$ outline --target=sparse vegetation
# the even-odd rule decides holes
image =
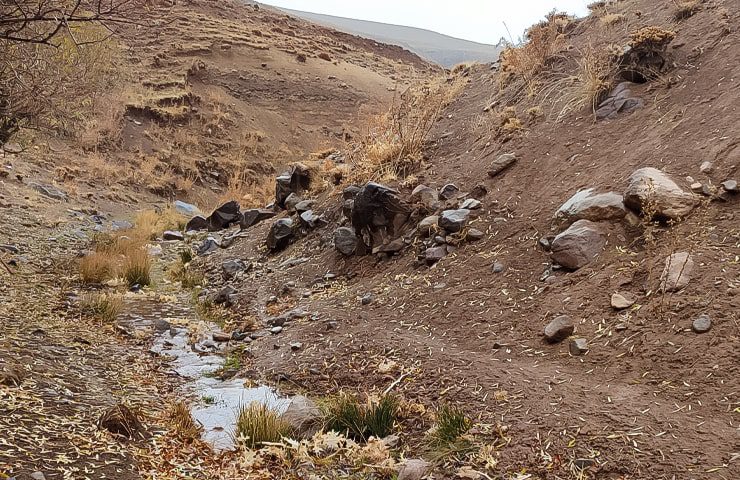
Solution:
[[[197,438],[200,434],[200,428],[195,422],[187,405],[183,402],[175,402],[169,409],[167,417],[177,434],[185,438],[190,439]]]
[[[117,270],[115,258],[110,253],[104,252],[93,252],[80,259],[79,269],[81,278],[84,283],[91,284],[100,284],[107,280],[115,277]]]
[[[680,1],[676,3],[676,9],[674,13],[674,20],[679,21],[684,20],[691,17],[699,11],[701,10],[702,4],[701,0],[686,0],[684,1]]]
[[[123,303],[121,295],[102,293],[100,294],[89,294],[83,297],[82,302],[82,308],[83,312],[87,313],[99,320],[106,323],[110,323],[114,322],[122,310]]]
[[[360,403],[357,398],[346,394],[341,394],[329,400],[326,406],[326,428],[346,435],[356,440],[366,441],[371,437],[382,438],[392,433],[394,424],[398,414],[399,404],[396,398],[389,395],[385,395],[375,401],[370,399],[364,404]]]
[[[135,249],[128,254],[123,264],[123,269],[122,273],[123,277],[129,286],[139,285],[146,286],[151,284],[151,261],[147,251],[143,249]]]
[[[242,406],[238,413],[236,425],[235,437],[240,444],[246,448],[251,449],[259,448],[266,443],[278,442],[285,436],[289,434],[289,426],[283,421],[282,421],[277,413],[266,405],[261,403],[254,402],[246,406]]]
[[[459,440],[472,426],[472,422],[465,414],[463,410],[458,407],[447,405],[443,405],[438,409],[436,426],[431,436],[432,443],[436,446],[448,446]]]

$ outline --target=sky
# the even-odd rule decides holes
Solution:
[[[525,29],[538,21],[554,8],[574,14],[583,15],[587,13],[586,5],[592,0],[444,0],[259,0],[265,4],[316,13],[422,28],[455,37],[482,43],[495,44],[503,37],[515,41],[521,36]],[[507,33],[507,27],[511,34]]]

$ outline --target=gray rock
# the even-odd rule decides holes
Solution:
[[[114,231],[128,230],[133,228],[134,227],[133,223],[130,222],[125,220],[116,220],[111,223],[111,230]]]
[[[17,154],[22,153],[24,149],[20,144],[16,143],[6,143],[2,144],[2,149],[5,153],[12,154]]]
[[[492,271],[495,273],[501,273],[505,271],[505,266],[504,264],[499,262],[495,262],[492,267]]]
[[[683,190],[665,173],[655,168],[648,167],[637,170],[629,177],[628,186],[624,194],[624,200],[625,206],[638,212],[643,212],[647,208],[654,212],[656,218],[678,219],[685,216],[691,212],[697,203],[695,197],[690,193]]]
[[[51,185],[34,182],[29,182],[28,184],[31,188],[45,196],[54,199],[63,201],[67,201],[68,197],[67,193]]]
[[[551,321],[544,329],[544,336],[548,342],[553,343],[560,342],[573,334],[575,327],[569,316],[565,315],[560,315]]]
[[[392,254],[401,251],[406,245],[403,238],[398,238],[391,241],[378,246],[372,249],[372,254],[383,253]]]
[[[374,295],[373,297],[372,293],[368,293],[364,295],[363,295],[361,299],[361,305],[369,305],[374,299]]]
[[[517,161],[516,155],[512,153],[508,153],[498,156],[497,158],[492,164],[487,174],[491,177],[495,177],[509,168]]]
[[[201,215],[196,215],[187,222],[185,229],[185,231],[200,231],[208,229],[208,220]]]
[[[303,345],[302,342],[290,342],[289,346],[292,351],[297,351],[301,349]]]
[[[168,230],[163,232],[163,239],[169,241],[184,241],[184,236],[181,232],[177,231]]]
[[[237,259],[232,259],[222,262],[222,274],[225,279],[232,279],[241,272],[248,270],[247,264],[241,260]]]
[[[585,354],[589,349],[587,339],[583,338],[572,338],[569,344],[569,351],[571,355],[575,356],[579,356]]]
[[[302,226],[309,228],[315,228],[326,224],[326,222],[321,215],[316,215],[312,210],[308,210],[300,213],[299,218]]]
[[[422,480],[429,472],[432,466],[430,463],[422,459],[406,459],[401,465],[398,473],[397,480]]]
[[[410,206],[401,199],[398,192],[387,187],[373,182],[365,184],[356,196],[351,218],[351,224],[357,234],[370,239],[371,247],[376,244],[385,242],[389,239],[397,238],[403,233],[403,229],[409,219],[411,212]],[[366,246],[363,241],[358,247],[362,247],[362,251],[357,253],[363,253]]]
[[[153,323],[154,331],[159,334],[169,331],[171,328],[171,324],[167,321],[162,319],[156,318]]]
[[[300,163],[295,163],[289,171],[283,173],[276,178],[276,187],[275,204],[281,208],[286,208],[285,201],[291,193],[300,194],[300,192],[309,188],[311,181],[311,175],[308,167]]]
[[[467,198],[460,206],[460,208],[465,209],[472,210],[476,210],[481,208],[483,203],[476,199],[472,198]]]
[[[738,191],[738,186],[737,181],[733,180],[727,180],[723,182],[722,181],[721,185],[724,190],[730,193],[737,193]]]
[[[287,217],[274,222],[268,234],[266,242],[267,248],[272,251],[280,250],[287,247],[294,235],[293,226],[293,221]]]
[[[241,229],[246,229],[259,223],[263,221],[271,218],[275,216],[276,212],[270,209],[249,209],[242,212],[240,221],[240,225]]]
[[[356,195],[360,192],[361,188],[360,186],[354,185],[350,185],[343,190],[343,199],[347,200],[354,199]]]
[[[41,472],[39,471],[33,472],[30,476],[32,480],[46,480],[46,479],[45,475]]]
[[[224,343],[228,342],[232,339],[231,334],[223,332],[213,332],[212,335],[212,340],[215,342],[220,343]]]
[[[673,292],[678,291],[684,288],[689,284],[694,266],[693,260],[688,252],[680,252],[668,256],[665,261],[665,266],[660,278],[660,291]]]
[[[356,251],[358,243],[358,239],[353,229],[348,227],[339,227],[334,233],[333,239],[335,248],[341,253],[345,255],[353,255]]]
[[[461,231],[466,225],[470,214],[470,210],[464,209],[458,209],[456,210],[446,210],[441,213],[438,223],[440,227],[452,233]]]
[[[478,199],[476,200],[481,200],[487,195],[488,191],[488,190],[486,186],[482,184],[478,184],[473,188],[469,194],[471,198]]]
[[[695,193],[702,193],[702,192],[704,188],[703,184],[700,182],[693,182],[690,186],[689,188]]]
[[[707,174],[711,173],[714,169],[714,167],[713,163],[708,161],[705,161],[701,164],[699,169],[701,173]]]
[[[712,321],[710,317],[706,314],[702,314],[694,320],[692,324],[692,328],[695,333],[705,333],[710,330],[712,325]]]
[[[227,228],[233,224],[240,223],[241,219],[240,207],[238,202],[234,201],[230,201],[222,205],[212,212],[212,214],[207,218],[209,231],[218,231]]]
[[[479,230],[474,228],[470,228],[467,232],[465,239],[468,241],[477,241],[482,239],[485,237],[485,233]]]
[[[296,212],[301,213],[311,210],[316,201],[313,200],[303,200],[295,204],[294,208]],[[286,202],[287,204],[287,199]]]
[[[609,119],[613,119],[617,117],[619,113],[628,113],[642,107],[644,104],[643,100],[637,97],[632,97],[630,89],[627,88],[630,82],[622,82],[614,88],[607,97],[598,105],[598,109],[594,112],[597,120]]]
[[[347,218],[351,218],[353,207],[354,209],[354,199],[348,199],[343,201],[342,211],[343,215]]]
[[[203,256],[213,252],[219,249],[221,245],[220,240],[210,236],[206,238],[196,250],[196,252],[199,256]]]
[[[438,227],[439,216],[433,215],[425,218],[418,224],[417,229],[418,233],[423,237],[428,237],[433,233],[437,231]]]
[[[441,246],[426,248],[423,257],[425,261],[428,265],[432,265],[437,262],[443,258],[447,255],[447,247],[444,245]]]
[[[184,202],[178,200],[174,202],[174,207],[176,211],[182,215],[190,217],[194,216],[200,213],[200,210],[194,205]]]
[[[292,212],[296,211],[296,206],[304,200],[300,196],[295,193],[290,193],[283,203],[285,207],[288,212]]]
[[[601,253],[605,244],[605,240],[604,236],[596,224],[588,220],[579,220],[570,226],[567,230],[556,236],[551,245],[551,256],[553,261],[566,268],[572,270],[576,270],[588,264]]]
[[[623,218],[627,212],[621,195],[613,192],[603,193],[594,193],[594,189],[590,188],[578,192],[562,205],[555,214],[555,219],[558,224],[563,225],[567,225],[581,219],[596,221],[619,219]]]
[[[551,249],[551,242],[550,238],[546,237],[542,237],[538,240],[538,244],[544,251],[549,252]]]
[[[270,329],[270,333],[274,334],[278,334],[282,332],[283,331],[283,327],[281,326],[276,326]]]
[[[610,301],[611,305],[614,309],[621,310],[631,307],[635,304],[635,300],[632,296],[628,294],[615,293],[611,295],[611,299]]]
[[[441,206],[437,191],[423,184],[418,186],[412,191],[411,198],[411,202],[420,203],[430,211],[435,211]]]
[[[281,415],[281,419],[288,424],[293,434],[297,435],[298,439],[310,438],[321,429],[323,417],[320,408],[313,401],[303,395],[298,395],[291,398],[287,406]]]
[[[444,200],[449,200],[456,197],[459,193],[459,189],[455,184],[450,183],[443,186],[440,190],[439,195],[439,199]]]
[[[233,297],[231,297],[237,293],[237,291],[234,287],[230,285],[226,285],[219,290],[213,297],[213,302],[217,304],[223,304],[230,305],[232,302]]]

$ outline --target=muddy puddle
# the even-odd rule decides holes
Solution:
[[[280,414],[288,407],[289,399],[278,395],[273,389],[265,386],[254,387],[245,385],[246,379],[235,378],[220,380],[213,375],[225,364],[225,357],[220,355],[225,345],[211,340],[212,333],[219,330],[217,325],[200,320],[195,312],[185,300],[176,303],[140,295],[130,295],[125,298],[123,313],[118,320],[120,327],[128,331],[153,332],[154,338],[150,351],[167,359],[173,373],[185,380],[182,389],[194,419],[203,427],[202,438],[218,451],[235,449],[234,432],[239,409],[253,402],[264,403]],[[193,331],[197,332],[197,338],[193,339]]]

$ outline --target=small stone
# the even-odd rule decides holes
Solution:
[[[455,210],[447,210],[443,211],[439,219],[439,226],[444,229],[452,233],[461,231],[466,225],[470,214],[470,210],[464,209],[459,209]]]
[[[250,339],[249,338],[249,334],[245,332],[241,332],[235,331],[231,333],[231,339],[235,341],[241,341],[252,340]]]
[[[428,265],[432,265],[437,262],[443,258],[447,255],[447,250],[446,246],[442,245],[443,246],[431,247],[426,249],[424,253],[423,257],[425,261]]]
[[[413,202],[422,204],[428,211],[434,211],[438,209],[440,205],[439,198],[437,191],[432,188],[422,184],[416,187],[412,192],[410,199]]]
[[[363,295],[361,299],[361,305],[368,305],[373,302],[374,298],[375,297],[371,294],[373,293],[368,293],[364,295]]]
[[[618,310],[622,310],[631,307],[635,302],[631,295],[627,294],[614,293],[611,297],[611,306]]]
[[[556,343],[561,341],[573,334],[575,327],[569,316],[565,315],[561,315],[552,320],[544,329],[544,334],[547,341],[551,343]]]
[[[551,248],[551,241],[548,237],[543,237],[539,239],[538,244],[544,251],[549,252]]]
[[[589,349],[587,340],[584,338],[575,338],[570,340],[569,347],[569,351],[571,355],[575,356],[579,356],[585,354]]]
[[[238,292],[234,287],[230,285],[226,285],[213,297],[213,302],[217,304],[230,304],[233,296]]]
[[[505,271],[505,267],[503,263],[497,262],[495,262],[492,267],[492,271],[495,273],[501,273]]]
[[[737,181],[733,180],[727,180],[723,182],[722,181],[721,185],[724,190],[730,193],[738,193],[738,186]]]
[[[431,467],[430,463],[422,459],[407,459],[402,463],[396,480],[420,480],[426,476]]]
[[[196,252],[199,256],[203,256],[207,254],[211,253],[219,249],[221,244],[216,238],[208,236],[197,249]]]
[[[512,153],[507,153],[499,156],[492,164],[487,174],[491,177],[495,177],[513,165],[517,160],[516,155]]]
[[[242,260],[236,259],[228,260],[222,263],[222,274],[225,279],[231,279],[241,272],[247,270],[248,266]]]
[[[285,248],[289,243],[294,234],[293,227],[293,221],[287,217],[274,222],[269,232],[266,244],[268,249],[273,251]]]
[[[618,331],[623,331],[628,329],[627,325],[623,324],[620,323],[620,324],[615,325],[615,330]]]
[[[469,198],[462,203],[461,206],[462,209],[474,210],[479,209],[482,207],[482,203],[478,200],[473,198]]]
[[[230,341],[232,337],[230,334],[223,332],[213,332],[212,337],[213,341],[218,342],[226,342]]]
[[[291,342],[289,345],[291,350],[294,351],[300,350],[302,347],[302,343],[300,342]]]
[[[712,325],[712,321],[710,317],[706,314],[702,314],[697,318],[693,321],[692,326],[693,331],[697,333],[705,333],[710,330]]]
[[[706,174],[710,173],[714,170],[714,166],[712,162],[706,161],[704,161],[700,166],[699,170],[701,171],[699,172]]]
[[[281,326],[276,326],[270,329],[270,333],[274,334],[278,334],[282,332],[283,331],[283,327]]]
[[[326,330],[333,330],[337,328],[338,327],[338,323],[335,321],[330,321],[326,322]]]
[[[295,206],[295,211],[299,213],[302,213],[311,210],[315,202],[314,200],[305,200],[298,202]],[[287,204],[287,199],[286,202]]]
[[[177,231],[167,230],[169,231],[164,231],[163,235],[163,239],[169,241],[184,241],[184,236],[181,232]]]
[[[437,230],[438,226],[439,216],[433,215],[425,218],[419,223],[417,229],[419,233],[422,237],[427,237]]]
[[[602,233],[597,224],[588,220],[578,220],[569,227],[568,229],[556,236],[551,245],[551,255],[554,262],[570,270],[576,270],[586,265],[594,260],[602,251],[606,242],[605,235]]]
[[[660,278],[660,291],[673,292],[683,289],[689,284],[694,266],[694,262],[688,252],[680,252],[668,256],[665,261],[665,266]]]
[[[400,442],[400,437],[397,435],[388,435],[382,439],[383,444],[387,447],[390,448],[394,448],[398,446]]]
[[[703,186],[701,182],[695,182],[690,185],[690,189],[695,193],[701,193],[703,189]]]
[[[440,200],[448,200],[453,198],[459,193],[459,189],[455,184],[450,183],[445,185],[440,189],[439,196]]]
[[[188,216],[193,216],[199,214],[200,210],[194,205],[184,202],[178,200],[174,202],[174,207],[177,212],[183,215]]]
[[[295,193],[290,193],[284,202],[285,208],[290,212],[296,211],[296,206],[304,200],[301,197]]]
[[[470,228],[467,232],[465,238],[468,241],[478,241],[484,238],[485,235],[484,232],[474,228]]]
[[[30,475],[31,479],[36,480],[46,480],[46,479],[45,475],[41,472],[40,471],[36,471]]]
[[[341,253],[348,256],[354,254],[358,245],[358,238],[353,229],[348,227],[339,227],[334,233],[333,239],[335,248]]]

